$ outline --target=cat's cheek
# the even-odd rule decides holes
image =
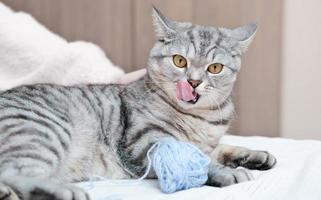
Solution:
[[[211,87],[207,80],[205,80],[194,90],[200,95],[202,95],[206,93],[206,89],[207,90]]]

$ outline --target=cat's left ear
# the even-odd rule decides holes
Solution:
[[[168,41],[174,38],[176,34],[175,26],[176,28],[176,23],[170,20],[161,13],[158,9],[153,6],[153,22],[155,26],[156,32],[159,39],[162,40]]]
[[[242,52],[246,51],[246,50],[252,41],[254,37],[257,30],[257,25],[256,23],[252,23],[252,24],[245,25],[234,29],[232,31],[232,37],[238,40],[239,41],[238,43],[239,47]]]

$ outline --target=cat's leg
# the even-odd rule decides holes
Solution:
[[[206,185],[218,187],[222,187],[231,185],[242,182],[248,181],[253,179],[252,175],[251,174],[248,170],[244,169],[236,169],[225,166],[219,163],[213,159],[213,160],[209,167],[208,179],[206,183]]]
[[[0,182],[0,200],[20,200],[16,193],[12,190],[12,188],[7,185],[4,185],[6,184]]]
[[[54,175],[49,175],[51,174],[49,168],[34,161],[35,162],[30,161],[27,165],[20,160],[9,160],[4,164],[0,168],[0,200],[89,200],[89,196],[81,189],[75,186],[68,184],[60,184],[54,180]]]
[[[0,176],[0,200],[64,200],[89,200],[88,195],[81,189],[75,186],[70,185],[66,184],[59,184],[51,181],[49,177],[46,177],[46,173],[43,169],[36,166],[31,167],[27,167],[11,168],[8,170],[2,170]],[[30,176],[32,173],[32,177]]]
[[[265,151],[260,151],[250,150],[246,148],[235,146],[220,144],[215,149],[211,156],[213,160],[209,168],[209,171],[207,185],[221,187],[230,185],[246,181],[252,180],[253,178],[251,174],[248,170],[236,167],[241,166],[250,169],[266,170],[272,168],[276,164],[276,160],[274,156],[269,153]]]
[[[72,185],[52,183],[50,180],[33,178],[22,176],[10,176],[12,177],[1,178],[2,183],[0,185],[0,199],[3,200],[88,200],[90,199],[88,195],[82,189]]]
[[[226,166],[228,166],[234,168],[241,166],[249,169],[266,170],[267,170],[273,167],[276,163],[276,158],[272,155],[269,153],[265,151],[251,150],[243,147],[233,146],[223,144],[219,144],[214,151],[212,155],[218,162]]]

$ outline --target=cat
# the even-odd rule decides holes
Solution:
[[[171,137],[194,144],[212,159],[209,169],[207,185],[222,187],[252,179],[251,172],[239,166],[251,169],[266,170],[272,168],[276,162],[275,157],[267,152],[245,149],[247,148],[219,144],[220,139],[228,129],[234,112],[231,97],[231,92],[241,64],[240,57],[252,41],[257,28],[254,23],[233,29],[203,26],[180,22],[171,21],[154,8],[153,17],[158,38],[150,53],[146,76],[126,86],[117,84],[103,85],[95,84],[89,85],[63,86],[48,84],[41,84],[22,86],[0,93],[0,200],[34,200],[38,199],[69,200],[88,200],[89,196],[81,189],[70,183],[88,180],[93,174],[115,179],[136,178],[144,173],[147,165],[146,152],[155,142],[164,137]],[[147,178],[156,178],[152,171]]]

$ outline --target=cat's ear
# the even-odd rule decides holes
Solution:
[[[163,40],[168,41],[174,38],[176,34],[175,27],[175,22],[174,22],[170,20],[161,13],[157,8],[153,6],[153,22],[156,30],[157,36],[160,40]]]
[[[242,52],[246,51],[246,50],[252,41],[254,37],[257,30],[257,25],[256,23],[252,23],[247,25],[246,25],[236,28],[232,30],[232,37],[238,40],[239,41],[238,43],[239,47]]]

